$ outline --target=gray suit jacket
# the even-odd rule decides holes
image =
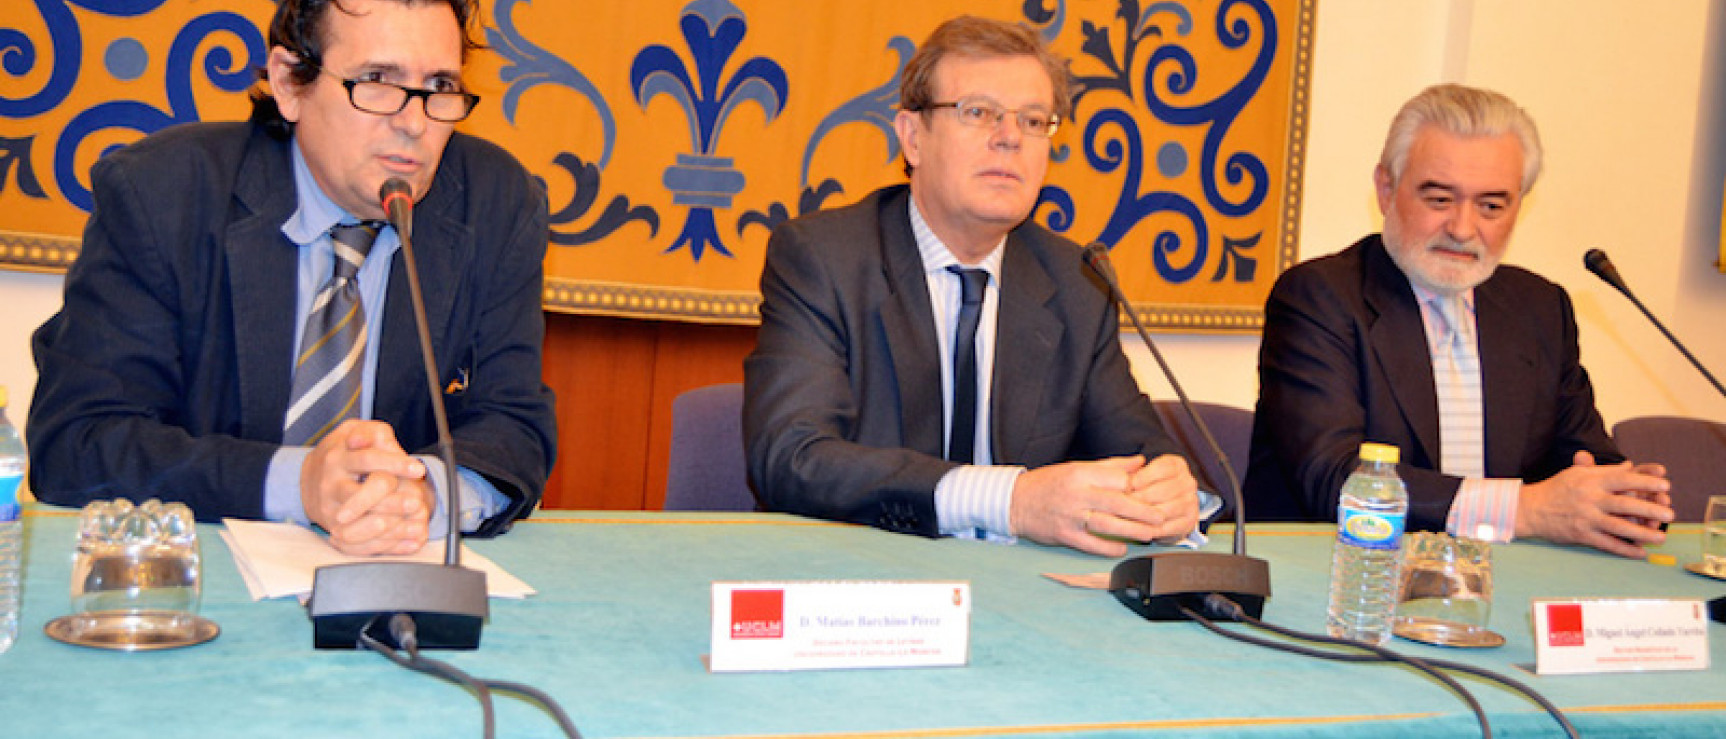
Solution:
[[[201,520],[261,516],[265,470],[280,441],[291,379],[297,248],[279,229],[296,207],[289,144],[248,123],[214,123],[172,127],[101,159],[91,172],[97,204],[86,228],[82,254],[68,273],[63,309],[36,332],[33,342],[39,377],[29,420],[32,490],[45,501],[72,506],[116,496],[186,502]],[[414,244],[442,387],[464,378],[466,390],[444,396],[459,464],[487,476],[513,503],[481,528],[480,534],[498,533],[537,504],[556,449],[551,391],[540,382],[543,323],[540,301],[548,216],[543,191],[510,155],[483,140],[456,134],[448,144],[431,189],[417,208]],[[405,450],[435,454],[436,441],[402,254],[392,262],[374,402],[374,417],[392,424]]]
[[[938,346],[922,263],[909,222],[907,186],[881,189],[855,205],[802,217],[778,228],[770,241],[761,284],[764,299],[758,345],[745,362],[745,442],[752,482],[765,508],[931,536],[939,533],[932,495],[937,482],[954,464],[941,458],[944,414],[939,370],[945,354]],[[1009,234],[1003,260],[991,407],[994,462],[1035,467],[1067,461],[1142,453],[1148,458],[1181,451],[1162,429],[1153,408],[1132,377],[1119,340],[1117,311],[1096,279],[1083,266],[1076,246],[1029,222]]]
[[[1461,479],[1439,473],[1439,417],[1430,356],[1420,310],[1407,279],[1374,234],[1342,252],[1300,264],[1280,277],[1268,300],[1259,369],[1260,388],[1248,475],[1244,484],[1248,514],[1257,519],[1334,520],[1342,483],[1357,464],[1359,444],[1366,441],[1394,444],[1402,450],[1399,470],[1410,491],[1409,530],[1442,530]],[[1573,308],[1563,288],[1518,267],[1502,266],[1475,291],[1484,403],[1486,473],[1490,477],[1540,481],[1570,466],[1575,451],[1589,449],[1602,464],[1622,461],[1595,407],[1592,386],[1580,362]]]

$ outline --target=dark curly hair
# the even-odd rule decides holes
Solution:
[[[294,82],[301,85],[309,84],[315,80],[322,66],[327,27],[325,20],[332,7],[340,12],[352,14],[339,0],[280,0],[268,31],[268,45],[271,49],[280,46],[296,56],[297,60],[289,74]],[[389,0],[410,6],[443,4],[450,8],[462,33],[463,63],[471,51],[484,47],[478,40],[478,0]],[[251,120],[266,126],[273,135],[283,138],[292,136],[293,124],[282,117],[276,102],[267,91],[267,85],[257,85],[250,93],[253,105]],[[267,83],[267,68],[258,70],[259,81]]]

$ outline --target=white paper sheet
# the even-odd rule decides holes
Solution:
[[[446,546],[441,538],[429,542],[414,555],[366,557],[350,556],[337,551],[315,532],[298,524],[232,519],[224,519],[223,539],[227,543],[253,600],[293,596],[304,600],[312,590],[314,571],[320,566],[359,562],[397,561],[442,563]],[[486,573],[488,594],[494,598],[524,598],[538,592],[485,557],[463,545],[461,565]]]

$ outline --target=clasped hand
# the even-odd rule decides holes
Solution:
[[[307,457],[300,472],[301,502],[309,519],[329,532],[330,543],[339,551],[353,555],[410,554],[419,550],[426,542],[433,501],[424,463],[404,452],[389,425],[379,421],[348,420],[324,437]]]
[[[1665,535],[1658,527],[1674,518],[1664,466],[1657,464],[1635,464],[1597,465],[1589,451],[1578,451],[1572,466],[1541,482],[1523,486],[1516,521],[1517,535],[1543,538],[1555,542],[1584,544],[1627,557],[1641,558],[1647,555],[1642,545],[1663,542]]]
[[[1057,544],[1108,557],[1125,556],[1128,542],[1173,542],[1193,531],[1198,521],[1197,485],[1182,456],[1163,455],[1147,463],[1141,455],[1100,460],[1062,463],[1034,469],[1020,475],[1011,495],[1010,522],[1014,535],[1047,544]]]

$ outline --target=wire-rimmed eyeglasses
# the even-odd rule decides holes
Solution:
[[[1040,105],[1031,105],[1016,109],[1008,109],[990,98],[981,96],[967,96],[953,102],[930,103],[921,109],[926,111],[947,108],[954,109],[960,122],[968,126],[981,127],[994,127],[1009,113],[1013,114],[1020,131],[1027,136],[1043,138],[1051,137],[1059,128],[1061,121],[1060,116]]]

